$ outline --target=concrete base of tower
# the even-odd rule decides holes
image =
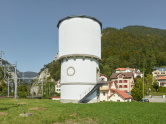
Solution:
[[[93,84],[86,84],[85,86],[85,82],[83,86],[83,84],[78,84],[77,82],[77,85],[72,83],[69,84],[68,82],[68,85],[63,83],[63,85],[61,85],[61,99],[60,101],[64,103],[68,103],[72,102],[73,103],[77,103],[86,96],[86,98],[84,99],[84,103],[91,103],[98,102],[99,96],[98,98],[99,91],[97,90],[93,92],[87,96],[86,95],[95,87],[95,86],[94,82]]]
[[[60,99],[60,102],[65,103],[78,103],[80,101],[78,100],[66,99]],[[93,99],[87,102],[88,103],[95,103],[100,101],[97,99]]]

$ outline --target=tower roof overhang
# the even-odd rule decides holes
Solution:
[[[58,29],[62,21],[63,22],[65,20],[73,18],[88,18],[93,20],[99,23],[99,24],[102,30],[102,24],[99,20],[94,17],[83,15],[70,15],[72,16],[68,16],[64,18],[63,18],[60,20],[59,21],[57,25]]]

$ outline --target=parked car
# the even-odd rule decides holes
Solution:
[[[139,101],[141,102],[145,101],[143,102],[149,102],[149,99],[143,99]]]

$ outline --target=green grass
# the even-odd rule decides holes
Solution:
[[[150,95],[155,96],[157,96],[166,95],[166,92],[151,92]]]
[[[30,99],[20,99],[20,102],[27,103],[22,107],[25,109],[26,113],[35,113],[35,115],[27,117],[22,117],[18,115],[22,113],[23,113],[20,106],[19,106],[17,101],[13,101],[14,99],[9,98],[11,99],[4,98],[6,99],[0,99],[0,113],[6,113],[8,115],[2,115],[0,114],[0,123],[3,124],[46,124],[73,123],[77,123],[84,124],[88,123],[111,124],[109,123],[116,124],[142,124],[155,123],[164,124],[166,121],[165,114],[166,116],[166,103],[154,103],[132,102],[128,102],[124,103],[120,102],[105,102],[89,104],[78,104],[68,103],[66,104],[58,102],[52,100],[48,100],[40,99],[42,100]],[[36,107],[47,108],[45,109],[40,111],[34,110],[30,110],[28,109],[33,108]]]

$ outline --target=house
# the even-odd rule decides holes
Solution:
[[[111,89],[111,95],[109,97],[109,101],[113,101],[124,102],[131,102],[132,98],[132,96],[128,95],[126,92],[115,89]]]
[[[126,67],[128,68],[119,68],[115,69],[113,73],[117,73],[126,72],[133,72],[135,70],[132,68]]]
[[[137,78],[135,77],[140,76],[142,79],[143,75],[140,71],[139,69],[132,68],[126,67],[128,68],[119,68],[115,69],[113,73],[118,73],[129,72],[133,72],[134,76],[134,78]]]
[[[117,85],[117,89],[123,91],[127,92],[131,92],[131,91],[133,88],[135,84],[134,83],[134,77],[133,72],[124,72],[122,73],[113,73],[110,78],[111,78],[111,81],[115,82]]]
[[[166,87],[166,76],[161,76],[157,77],[157,79],[159,87],[162,86],[162,87]]]
[[[104,85],[103,84],[100,88],[100,101],[117,101],[124,102],[131,101],[132,97],[125,92],[123,91],[118,90],[117,88],[117,84],[115,82],[111,81],[107,82],[105,82]]]
[[[100,73],[100,81],[107,81],[108,77],[105,75]]]
[[[111,88],[110,85],[112,82],[108,81],[110,82],[104,82],[104,83],[100,88],[100,101],[108,101],[109,93],[109,89]],[[115,87],[114,87],[115,89],[117,88]],[[101,82],[103,83],[102,80]]]
[[[166,71],[160,70],[162,71],[158,70],[156,70],[152,72],[153,78],[154,76],[156,80],[159,76],[166,76]]]
[[[60,82],[59,80],[55,85],[55,92],[60,93],[61,93]]]

